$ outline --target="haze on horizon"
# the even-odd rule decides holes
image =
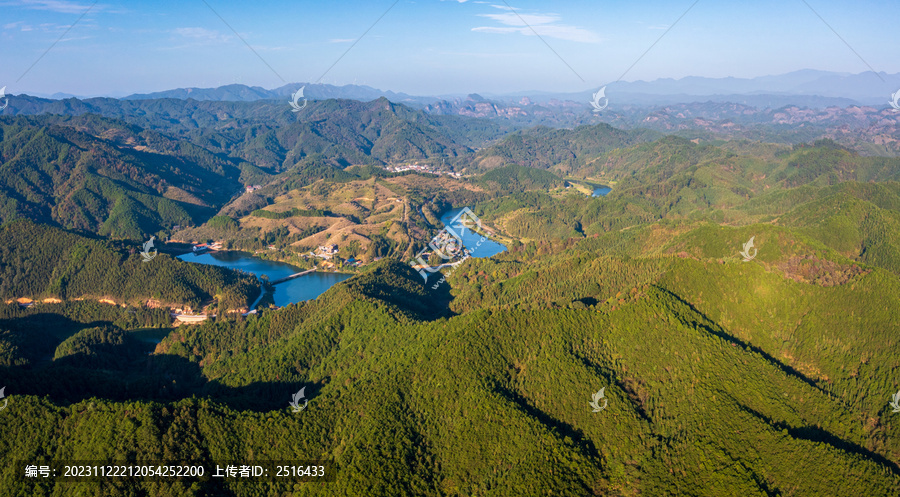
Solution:
[[[867,0],[850,5],[834,1],[732,3],[640,1],[601,5],[583,0],[550,3],[534,1],[410,0],[346,1],[325,3],[270,1],[261,6],[232,1],[203,0],[184,4],[170,0],[124,4],[75,0],[6,0],[2,5],[5,20],[0,27],[4,47],[0,83],[10,93],[126,96],[183,87],[215,87],[235,83],[272,89],[294,82],[318,82],[335,85],[356,84],[415,95],[520,92],[524,91],[575,92],[621,80],[632,81],[693,76],[750,78],[808,69],[856,74],[870,71],[900,73],[890,3]]]

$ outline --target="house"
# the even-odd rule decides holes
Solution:
[[[209,249],[208,245],[205,243],[201,243],[203,244],[197,244],[193,246],[192,251],[196,253],[204,251]]]
[[[330,259],[337,254],[338,250],[338,246],[334,244],[329,245],[324,245],[318,247],[315,255],[324,259]]]

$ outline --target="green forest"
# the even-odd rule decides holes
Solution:
[[[383,99],[366,102],[330,99],[310,103],[309,114],[295,117],[283,103],[105,99],[29,100],[42,114],[0,115],[0,403],[0,494],[15,496],[642,496],[889,496],[900,489],[900,415],[890,404],[900,385],[900,159],[872,156],[819,137],[800,144],[749,142],[698,143],[678,136],[598,124],[566,129],[509,129],[490,120],[429,114]],[[163,239],[176,225],[195,226],[240,249],[287,248],[331,228],[290,224],[310,217],[339,218],[360,224],[340,249],[373,261],[313,299],[241,315],[264,289],[253,274],[181,261]],[[164,480],[112,479],[73,482],[24,477],[24,465],[68,461],[200,463],[325,461],[335,477],[329,481],[192,478]],[[408,260],[440,232],[440,215],[468,206],[507,250],[490,257],[471,257],[424,280]],[[408,245],[365,223],[379,214],[352,215],[299,203],[280,211],[267,209],[277,196],[304,190],[315,201],[359,181],[391,198],[398,214],[389,227],[409,237]],[[386,172],[383,165],[440,158],[461,176]],[[217,314],[199,324],[177,326],[169,312],[185,307]],[[570,185],[575,182],[612,187],[608,195],[592,197]],[[149,236],[157,236],[159,254],[147,262],[140,253]],[[245,219],[278,223],[266,233],[242,228]],[[353,192],[340,202],[376,202]],[[305,394],[302,411],[291,407],[299,391]]]
[[[247,306],[259,294],[260,284],[254,276],[212,266],[204,266],[183,262],[165,254],[159,254],[147,263],[140,255],[141,245],[136,242],[130,247],[124,242],[89,238],[53,227],[19,219],[0,228],[0,299],[13,300],[20,298],[69,300],[90,298],[97,300],[104,298],[120,304],[144,305],[151,299],[177,307],[182,305],[197,308],[214,300],[220,305],[232,308]]]

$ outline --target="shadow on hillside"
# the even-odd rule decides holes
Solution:
[[[37,366],[44,362],[51,360],[57,347],[68,338],[83,330],[92,328],[112,325],[115,320],[109,320],[95,319],[83,322],[75,320],[61,314],[46,312],[41,312],[22,316],[0,319],[0,329],[7,332],[6,336],[0,337],[0,350],[4,343],[15,346],[15,353],[20,359],[24,359],[32,366]]]
[[[83,329],[110,324],[110,321],[99,320],[95,320],[85,323],[74,320],[63,315],[54,313],[38,313],[5,319],[0,319],[0,329],[30,331],[37,328],[48,330],[53,330],[53,335],[60,336],[68,330],[72,330],[72,334]]]
[[[0,321],[0,330],[5,325],[16,329],[17,338],[24,346],[12,352],[11,356],[28,359],[28,364],[0,368],[0,387],[7,386],[7,395],[24,394],[46,397],[52,402],[63,405],[94,398],[112,401],[149,401],[170,402],[193,397],[205,398],[239,410],[263,412],[288,408],[293,395],[305,387],[305,399],[312,400],[318,393],[320,385],[299,382],[294,375],[283,380],[261,381],[241,386],[230,386],[207,378],[198,360],[199,351],[189,351],[182,355],[153,353],[154,345],[129,335],[115,343],[91,341],[91,337],[74,340],[58,350],[60,343],[81,330],[111,325],[112,321],[85,316],[85,323],[57,314],[48,313]],[[427,321],[438,319],[449,314],[450,287],[422,291],[420,275],[408,265],[386,260],[371,271],[337,284],[330,292],[334,295],[342,286],[351,299],[377,300],[397,308],[418,320]],[[0,340],[0,355],[5,351]]]
[[[436,288],[432,289],[437,281],[441,280],[440,275],[435,276],[430,276],[425,283],[431,297],[430,304],[433,310],[433,315],[448,317],[454,314],[450,309],[450,305],[455,297],[451,293],[451,287],[447,281],[441,281]]]
[[[435,282],[441,279],[442,273],[433,273],[429,275],[428,281],[424,281],[419,273],[410,266],[396,259],[386,258],[376,264],[369,270],[332,287],[343,286],[351,295],[383,302],[395,307],[405,313],[410,317],[420,321],[432,321],[452,315],[448,305],[453,298],[450,293],[450,287],[445,281],[433,289]]]
[[[578,353],[573,352],[569,353],[584,366],[588,370],[593,372],[597,377],[605,379],[605,384],[614,384],[626,394],[632,408],[637,415],[649,424],[653,422],[650,416],[645,409],[645,402],[641,400],[641,396],[635,387],[635,383],[628,378],[623,379],[619,378],[616,371],[610,370],[599,364],[595,363],[588,358]]]
[[[602,460],[601,454],[597,449],[592,440],[585,435],[582,431],[542,411],[528,402],[528,400],[517,393],[511,390],[498,386],[494,390],[506,399],[518,406],[520,410],[539,421],[542,425],[554,428],[561,436],[558,438],[567,437],[574,441],[584,455],[598,461]]]
[[[778,368],[787,375],[798,379],[820,392],[829,395],[825,390],[814,381],[799,371],[787,364],[779,360],[760,347],[751,344],[721,330],[715,329],[708,324],[716,323],[699,310],[691,303],[685,300],[678,295],[662,287],[657,287],[658,289],[672,297],[702,319],[704,321],[693,323],[699,328],[721,339],[734,345],[753,352],[761,356],[767,361]]]
[[[796,439],[827,444],[845,452],[861,456],[887,468],[896,476],[900,476],[900,468],[897,464],[883,456],[851,442],[845,440],[819,427],[812,426],[792,427],[786,423],[775,421],[761,413],[743,404],[738,404],[740,409],[778,430],[786,430],[790,436]]]
[[[28,367],[0,367],[0,387],[6,386],[6,395],[31,395],[47,398],[56,404],[65,405],[94,398],[118,402],[131,401],[147,401],[170,402],[193,397],[204,398],[227,405],[232,409],[259,412],[287,409],[294,393],[305,387],[305,399],[311,400],[319,393],[320,385],[289,381],[255,382],[241,387],[231,387],[205,378],[198,363],[175,355],[143,353],[136,357],[121,351],[126,345],[120,345],[114,350],[107,350],[100,354],[74,355]],[[122,353],[133,359],[123,366],[121,358]],[[153,344],[142,343],[149,349]]]

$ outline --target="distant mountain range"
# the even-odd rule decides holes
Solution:
[[[270,100],[290,98],[293,93],[303,87],[303,97],[314,100],[337,99],[347,99],[363,101],[369,101],[384,97],[393,102],[409,104],[426,104],[436,100],[432,97],[419,97],[406,94],[379,90],[371,87],[358,85],[349,85],[337,86],[325,84],[297,83],[291,83],[275,89],[269,90],[256,86],[252,87],[240,84],[234,84],[213,88],[180,88],[146,94],[134,94],[123,98],[127,100],[141,100],[167,98],[184,99],[192,99],[200,101],[245,101]]]
[[[234,85],[215,89],[171,90],[168,98],[136,98],[45,99],[22,95],[8,95],[9,105],[0,112],[0,116],[53,114],[73,116],[96,114],[178,137],[196,139],[198,133],[213,141],[197,144],[230,155],[235,143],[261,145],[260,154],[238,155],[274,174],[308,154],[326,153],[346,164],[385,164],[400,160],[420,160],[437,157],[453,160],[480,148],[513,129],[540,126],[566,128],[603,123],[622,129],[642,128],[692,139],[713,140],[747,139],[793,144],[828,138],[864,154],[896,156],[900,153],[900,113],[888,106],[889,95],[874,105],[863,105],[847,98],[794,95],[745,95],[735,94],[707,97],[679,95],[690,102],[662,104],[624,104],[617,89],[608,89],[609,107],[602,112],[593,112],[586,96],[581,101],[554,99],[539,102],[527,96],[508,96],[506,101],[475,94],[423,103],[425,98],[393,93],[370,100],[379,90],[367,87],[294,84],[271,90]],[[302,115],[290,111],[290,93],[302,87],[310,102]],[[390,132],[381,135],[371,127],[372,111],[388,120],[377,123]],[[436,136],[431,126],[453,131],[452,136]],[[242,138],[246,126],[259,126],[251,138]],[[648,99],[675,99],[679,96],[649,95]],[[296,135],[298,122],[306,123],[304,132]],[[213,100],[229,96],[246,100]],[[189,100],[178,99],[177,95],[192,95]],[[291,149],[294,159],[285,162]],[[408,99],[400,104],[390,99]],[[284,94],[276,98],[259,98]],[[330,94],[341,98],[324,98]]]
[[[652,107],[699,103],[731,103],[762,109],[778,109],[789,106],[823,109],[831,107],[872,106],[877,109],[888,108],[891,95],[900,89],[900,74],[866,72],[857,74],[841,73],[806,69],[779,75],[750,78],[722,78],[688,77],[677,79],[665,78],[651,81],[615,82],[605,85],[605,94],[609,101],[608,112],[627,112],[630,107]],[[415,95],[378,89],[362,85],[335,85],[306,83],[292,83],[273,89],[235,84],[212,88],[179,88],[152,93],[127,95],[119,100],[187,99],[212,102],[246,102],[289,99],[293,93],[302,88],[304,98],[311,100],[344,99],[368,102],[382,97],[433,114],[496,118],[528,125],[570,126],[594,122],[583,117],[592,115],[590,103],[597,87],[570,93],[527,91],[498,94]],[[48,97],[53,100],[72,98],[70,94],[56,94]]]
[[[626,105],[666,105],[697,102],[730,102],[759,107],[775,108],[790,105],[814,107],[861,105],[887,105],[892,93],[900,87],[900,74],[866,72],[857,74],[840,73],[807,69],[779,75],[750,78],[722,78],[688,77],[678,79],[664,78],[651,81],[616,82],[606,85],[606,94],[611,104]],[[394,102],[417,106],[432,105],[441,102],[455,102],[467,98],[465,95],[417,96],[358,85],[337,86],[324,84],[293,83],[269,90],[260,87],[235,84],[214,88],[181,88],[145,94],[134,94],[123,98],[132,100],[166,98],[191,99],[202,101],[249,101],[286,98],[302,87],[306,98],[317,100],[339,98],[368,101],[384,97]],[[579,92],[559,93],[536,91],[527,91],[479,96],[499,103],[521,103],[523,97],[534,103],[551,103],[555,101],[569,101],[588,105],[596,88]]]
[[[763,107],[778,107],[786,105],[797,105],[815,107],[859,105],[887,105],[892,93],[900,87],[900,73],[894,74],[867,72],[855,74],[810,70],[801,70],[781,75],[746,78],[721,78],[687,77],[679,79],[664,78],[652,81],[616,82],[606,85],[606,94],[611,103],[638,105],[667,105],[678,103],[707,102],[731,102]],[[526,96],[538,103],[556,100],[590,101],[592,91],[564,93],[524,92],[508,95],[488,95],[499,100],[517,99]]]

